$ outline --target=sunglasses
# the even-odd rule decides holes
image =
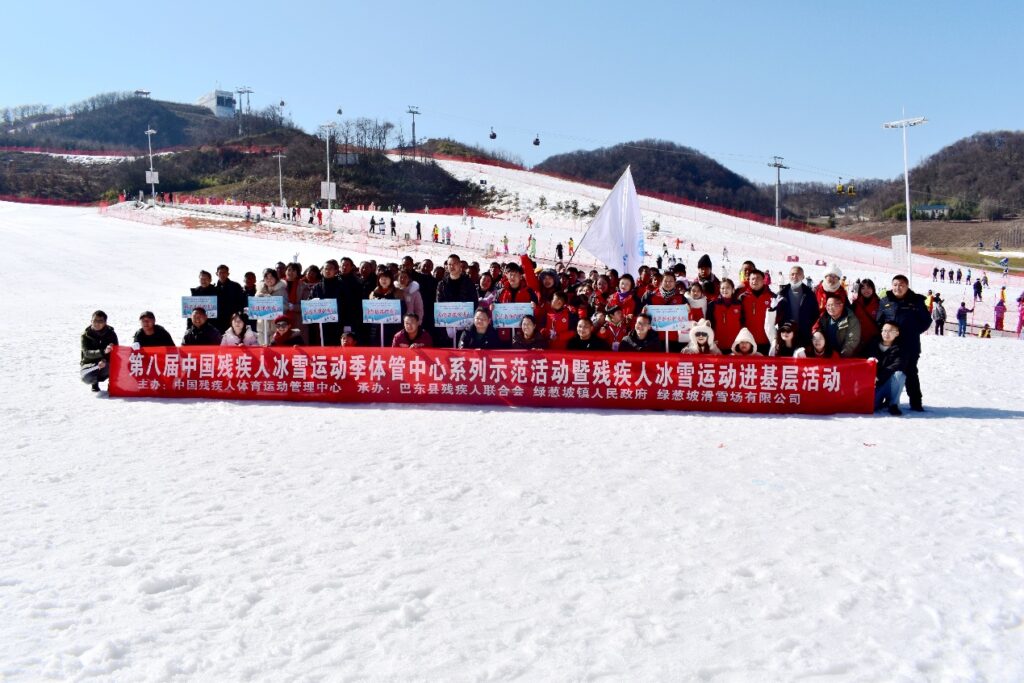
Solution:
[[[286,328],[288,327],[288,323],[280,322],[282,323],[277,323],[274,325],[278,328]]]
[[[709,335],[706,333],[701,332],[698,332],[694,333],[694,336],[699,337],[706,337]]]

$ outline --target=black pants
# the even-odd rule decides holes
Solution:
[[[944,321],[935,320],[935,335],[944,335]]]
[[[92,385],[109,379],[109,363],[100,369],[97,364],[82,366],[80,370],[82,382],[86,384]]]
[[[918,370],[919,355],[905,357],[903,371],[906,378],[905,388],[911,408],[920,408],[923,404],[923,400]]]

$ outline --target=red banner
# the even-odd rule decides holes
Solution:
[[[668,354],[532,352],[429,349],[310,347],[200,347],[132,349],[121,345],[112,354],[111,397],[207,398],[237,400],[272,400],[359,403],[384,402],[512,405],[516,406],[819,414],[872,412],[875,370],[874,361],[753,358]]]

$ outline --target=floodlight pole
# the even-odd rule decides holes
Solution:
[[[895,121],[883,123],[883,129],[898,128],[902,129],[905,188],[905,208],[906,218],[908,278],[912,281],[913,276],[912,265],[911,220],[911,213],[908,158],[907,137],[907,128],[928,122],[925,117],[916,117],[914,118],[907,118]]]
[[[279,171],[279,187],[280,203],[283,209],[284,205],[283,189],[282,172],[282,159],[287,157],[280,152],[273,156],[278,159]]]
[[[151,136],[157,132],[150,128],[144,132],[147,136],[149,155],[149,170],[151,174],[154,170],[153,165],[153,156],[152,151]],[[155,206],[155,183],[151,183],[151,199]]]

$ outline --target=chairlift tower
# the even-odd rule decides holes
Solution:
[[[239,122],[239,136],[242,136],[243,132],[243,118],[242,95],[246,95],[246,111],[251,114],[251,109],[248,96],[255,91],[247,86],[240,86],[235,91],[239,96],[238,102]]]
[[[775,191],[775,226],[780,228],[780,219],[781,215],[780,206],[780,191],[781,169],[788,169],[789,167],[782,164],[783,158],[778,156],[773,156],[773,162],[768,164],[769,167],[773,167],[776,169],[777,175]]]
[[[412,114],[412,135],[413,157],[415,161],[417,154],[416,135],[415,118],[420,112],[417,106],[410,105],[406,113]]]

